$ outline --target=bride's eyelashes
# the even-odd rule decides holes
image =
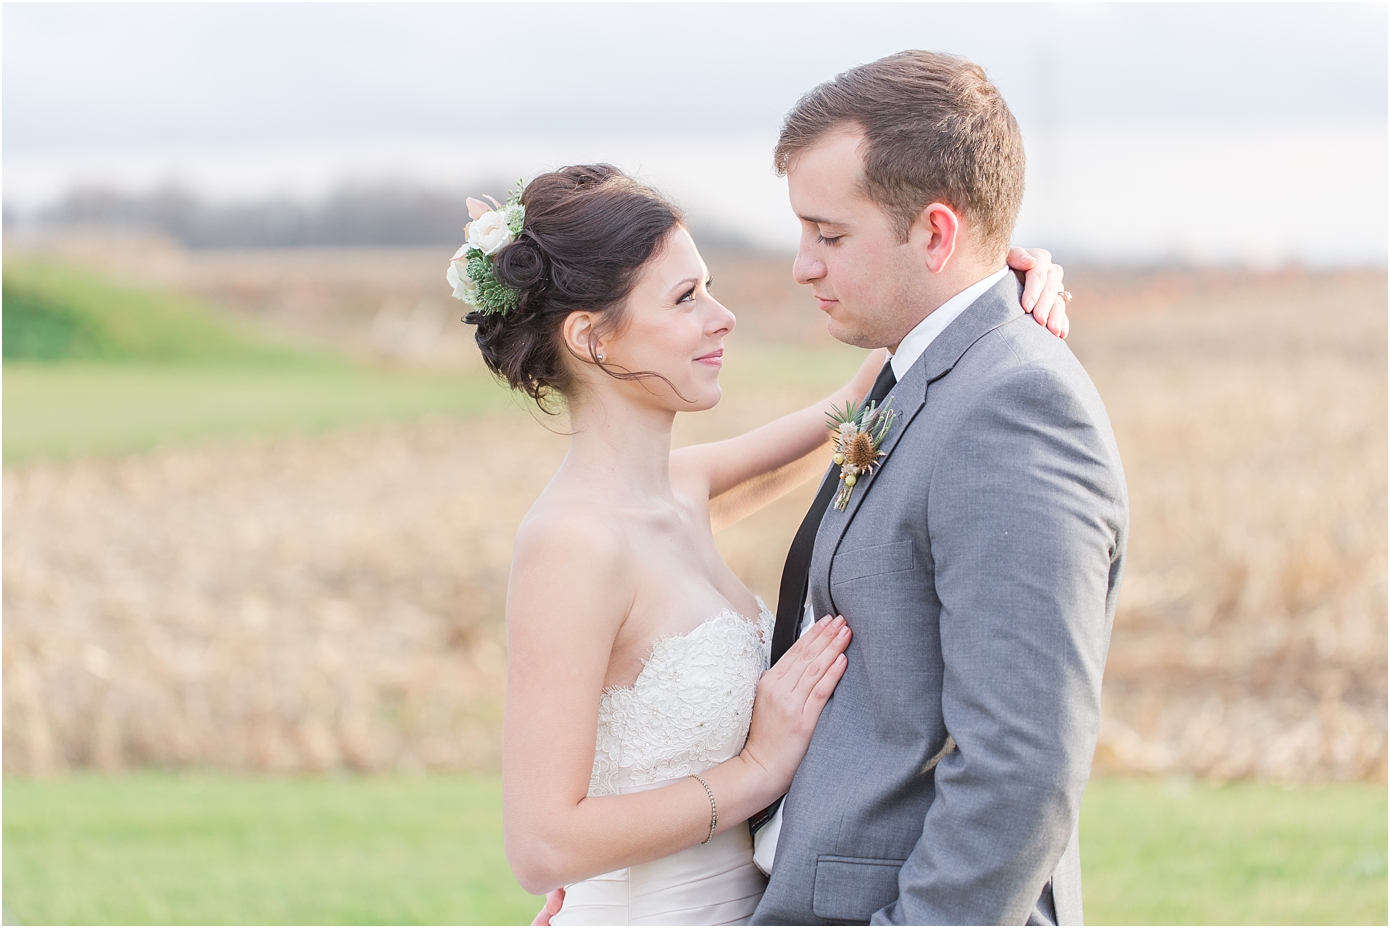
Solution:
[[[817,232],[817,239],[818,243],[830,246],[837,246],[843,236],[825,236],[824,234]]]
[[[691,286],[688,290],[683,293],[677,301],[677,304],[693,301],[697,286]],[[712,278],[705,281],[704,287],[708,292],[712,287]]]

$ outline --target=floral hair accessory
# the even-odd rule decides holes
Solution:
[[[474,311],[484,314],[505,314],[516,308],[520,297],[517,291],[498,279],[493,268],[493,256],[504,247],[517,239],[523,229],[525,209],[520,200],[523,185],[520,180],[517,187],[504,204],[498,204],[494,198],[486,197],[490,204],[470,197],[466,200],[471,221],[465,230],[468,241],[454,254],[445,278],[453,289],[453,296],[469,305]]]
[[[842,409],[832,407],[827,423],[830,431],[830,440],[835,446],[834,463],[840,466],[841,485],[834,501],[834,507],[838,510],[845,509],[860,475],[869,475],[886,454],[880,448],[897,415],[891,408],[893,398],[889,397],[881,407],[871,401],[863,403],[848,402]]]

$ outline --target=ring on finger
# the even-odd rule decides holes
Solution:
[[[1072,302],[1073,296],[1071,292],[1067,290],[1062,290],[1058,292],[1058,297],[1068,304]]]

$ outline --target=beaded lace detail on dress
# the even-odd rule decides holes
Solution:
[[[757,682],[767,667],[775,617],[759,599],[760,614],[756,623],[728,607],[687,634],[658,638],[633,685],[607,688],[600,698],[595,759],[588,794],[594,796],[615,794],[701,772],[738,754],[748,734]]]

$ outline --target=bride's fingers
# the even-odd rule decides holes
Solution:
[[[847,647],[851,639],[851,631],[847,625],[840,624],[832,637],[826,635],[822,646],[807,664],[793,686],[793,696],[795,704],[803,706],[811,699],[811,695],[816,686],[820,683]]]
[[[833,647],[838,634],[847,624],[843,616],[827,617],[825,623],[817,628],[814,635],[809,634],[802,637],[803,646],[799,652],[795,661],[788,669],[789,673],[804,672],[807,665],[816,662],[827,649]]]
[[[804,701],[804,694],[793,696],[807,670],[832,642],[837,631],[845,624],[843,618],[826,616],[799,638],[778,663],[771,678],[777,685],[786,689],[789,697]]]
[[[1006,262],[1010,268],[1027,271],[1036,264],[1036,258],[1025,249],[1019,246],[1010,246],[1006,256]]]
[[[1026,272],[1023,292],[1020,298],[1025,311],[1032,312],[1036,309],[1036,305],[1045,294],[1048,275],[1038,271],[1051,267],[1051,254],[1045,249],[1018,249],[1029,261],[1018,260],[1011,248],[1009,266]]]
[[[1064,288],[1062,283],[1064,271],[1060,265],[1053,265],[1048,274],[1047,292],[1053,295],[1055,303],[1054,308],[1046,324],[1048,329],[1055,335],[1065,338],[1066,322],[1066,303],[1061,294]]]
[[[1062,302],[1057,298],[1061,286],[1053,281],[1060,268],[1053,264],[1044,275],[1039,275],[1038,290],[1031,313],[1037,323],[1044,326],[1049,326],[1050,320]]]
[[[819,641],[833,621],[833,617],[827,615],[818,620],[812,627],[799,637],[788,650],[769,671],[776,680],[790,672],[798,672],[811,648]],[[797,664],[796,671],[790,669]]]
[[[1069,319],[1064,301],[1059,301],[1050,318],[1047,326],[1051,333],[1065,340],[1069,332]]]
[[[549,926],[553,915],[558,914],[563,904],[565,893],[564,888],[559,888],[547,894],[542,908],[533,921],[531,926]]]
[[[847,656],[842,652],[837,655],[821,678],[812,689],[806,705],[808,709],[812,710],[818,715],[834,691],[847,668]]]
[[[1036,322],[1045,327],[1053,334],[1063,338],[1067,329],[1066,310],[1066,302],[1061,296],[1063,288],[1061,283],[1064,271],[1060,265],[1051,265],[1048,270],[1040,292],[1031,311]]]

